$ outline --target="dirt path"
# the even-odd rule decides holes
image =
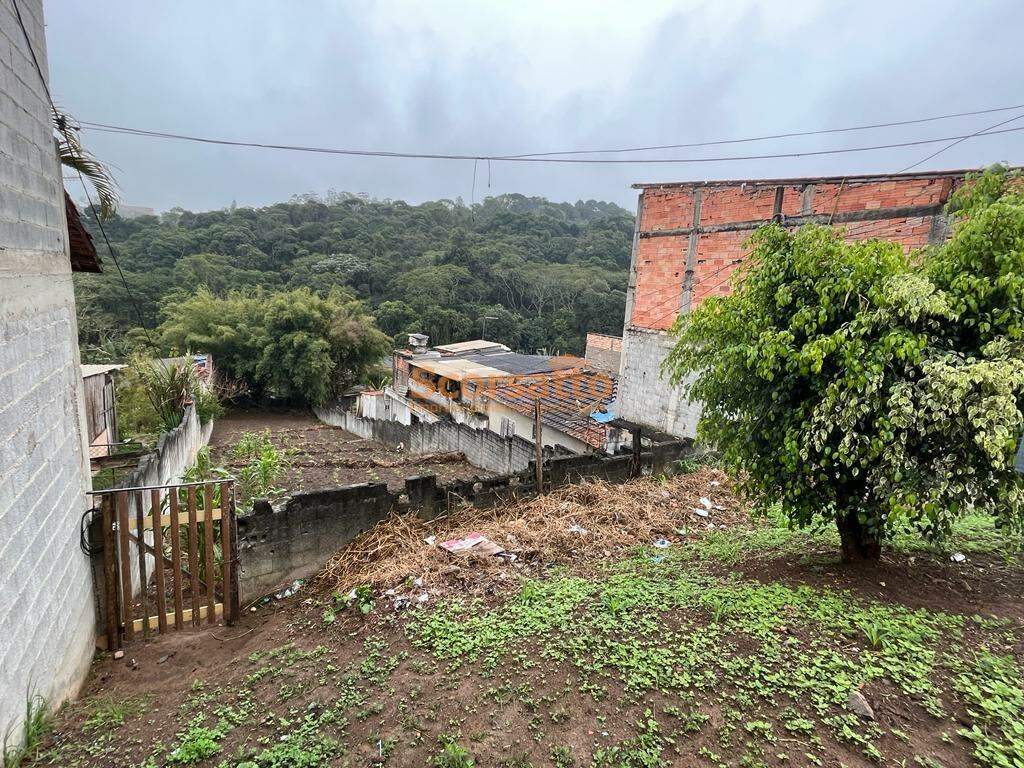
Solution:
[[[436,474],[439,483],[488,475],[487,471],[471,465],[459,454],[434,454],[428,457],[414,455],[324,424],[310,414],[301,412],[233,411],[216,421],[210,443],[213,459],[224,466],[232,466],[231,449],[245,432],[261,432],[268,430],[275,445],[286,452],[288,469],[280,485],[289,492],[321,489],[365,482],[386,482],[391,490],[402,489],[406,476]]]
[[[903,765],[929,768],[973,765],[976,745],[1020,761],[1024,745],[1009,738],[1024,660],[1024,570],[1019,557],[979,543],[962,563],[936,552],[890,550],[875,567],[837,564],[835,542],[797,534],[736,515],[716,474],[705,470],[687,478],[637,481],[621,488],[627,504],[652,520],[675,516],[669,547],[634,548],[651,537],[645,528],[631,546],[581,559],[528,545],[520,529],[514,543],[494,529],[489,535],[520,549],[521,560],[480,563],[430,546],[416,578],[389,582],[415,606],[398,612],[383,585],[376,589],[368,615],[332,595],[328,584],[310,583],[293,596],[247,609],[238,627],[215,626],[132,643],[123,659],[99,658],[80,700],[64,710],[36,765],[72,766],[244,766],[250,768],[401,766],[607,768],[849,766]],[[724,501],[697,534],[677,532],[695,525],[692,496]],[[857,691],[875,709],[871,720],[852,715],[847,697]],[[626,522],[605,498],[592,506],[592,515]],[[487,578],[490,590],[459,588],[459,573]],[[547,498],[558,508],[574,502],[556,492]],[[581,516],[605,542],[610,533]],[[537,561],[526,564],[526,548],[537,549]],[[526,514],[507,516],[521,526]]]

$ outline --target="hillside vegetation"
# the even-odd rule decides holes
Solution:
[[[326,299],[330,293],[360,300],[387,336],[413,331],[426,333],[438,344],[479,336],[486,323],[486,335],[517,349],[582,352],[586,331],[621,332],[633,216],[615,204],[591,201],[569,204],[505,194],[468,207],[460,201],[438,200],[418,205],[332,193],[322,197],[308,195],[264,208],[236,208],[198,213],[176,209],[161,215],[126,220],[115,216],[104,224],[139,310],[134,308],[108,256],[104,275],[76,275],[80,336],[89,359],[118,357],[141,338],[140,321],[153,330],[174,313],[172,309],[203,288],[222,299],[237,291],[260,295],[306,288]],[[106,248],[91,215],[86,217],[102,255]]]

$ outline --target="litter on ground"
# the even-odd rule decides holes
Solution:
[[[708,496],[712,479],[720,484],[714,493],[716,502],[727,509],[714,513],[720,525],[749,524],[749,518],[722,471],[705,467],[694,473],[672,476],[656,482],[642,478],[622,484],[592,481],[569,485],[530,499],[512,498],[504,505],[483,509],[470,505],[452,506],[445,514],[429,522],[413,515],[394,514],[354,540],[330,559],[317,579],[321,588],[344,593],[356,585],[369,584],[383,590],[419,576],[435,598],[440,591],[486,592],[495,579],[502,579],[511,564],[522,572],[541,571],[547,564],[573,561],[594,562],[670,534],[684,537],[697,535],[703,526],[692,526],[693,514],[706,519],[710,514],[700,501]],[[504,552],[502,556],[472,557],[472,567],[466,567],[472,555],[485,554],[483,540],[492,552]],[[511,563],[513,553],[494,543],[499,541],[515,548],[516,561]]]

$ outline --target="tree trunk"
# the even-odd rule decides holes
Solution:
[[[880,556],[880,543],[868,529],[860,523],[856,512],[849,512],[844,516],[836,517],[836,522],[840,537],[843,562],[877,561]]]

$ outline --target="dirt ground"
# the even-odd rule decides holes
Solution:
[[[440,484],[451,480],[488,476],[488,472],[468,463],[461,454],[434,454],[417,456],[355,435],[342,429],[323,424],[311,414],[303,412],[275,412],[251,410],[230,412],[216,421],[210,443],[212,456],[217,463],[230,468],[235,464],[230,454],[231,449],[246,432],[262,432],[268,429],[275,445],[286,452],[287,471],[280,485],[288,493],[328,488],[364,482],[386,482],[391,490],[401,489],[407,476],[423,474],[436,474]]]
[[[100,656],[79,701],[64,710],[35,764],[71,766],[236,766],[247,768],[311,768],[319,765],[478,768],[653,768],[673,766],[913,766],[920,768],[1022,764],[1024,745],[1008,735],[1019,717],[1020,671],[1024,657],[1024,572],[1018,557],[983,546],[956,563],[944,551],[890,550],[876,566],[839,564],[832,541],[772,529],[725,509],[697,522],[691,494],[727,503],[723,488],[652,480],[631,482],[623,492],[638,498],[658,495],[678,519],[668,546],[575,560],[570,557],[485,568],[493,587],[461,602],[454,587],[474,562],[430,547],[436,565],[423,585],[406,578],[393,592],[413,598],[413,608],[395,612],[393,595],[376,588],[367,615],[331,594],[328,580],[313,581],[292,597],[247,608],[239,626],[213,626],[135,642],[121,660]],[[851,684],[874,707],[871,720],[850,715],[845,702]],[[553,505],[571,504],[571,497],[554,496]],[[446,591],[432,580],[450,578]],[[416,595],[430,596],[417,608]]]

